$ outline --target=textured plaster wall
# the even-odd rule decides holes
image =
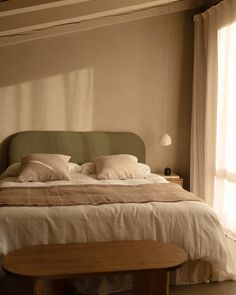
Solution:
[[[171,15],[171,24],[169,48],[169,69],[167,115],[167,129],[173,140],[173,144],[169,147],[161,147],[158,142],[163,126],[165,91],[166,59],[167,16],[162,16],[56,37],[28,42],[4,47],[0,47],[0,142],[4,141],[10,135],[19,131],[28,130],[68,130],[89,131],[93,130],[108,131],[130,131],[138,134],[145,141],[147,152],[146,162],[151,166],[153,171],[161,171],[164,167],[168,166],[184,177],[187,185],[189,174],[189,157],[193,52],[193,25],[189,13],[180,13]],[[1,167],[5,166],[5,149],[2,143],[0,156]]]

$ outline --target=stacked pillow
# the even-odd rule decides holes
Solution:
[[[21,166],[21,162],[17,162],[12,164],[0,175],[0,179],[1,179],[9,177],[17,177],[19,173]],[[81,171],[81,167],[80,165],[76,163],[68,162],[68,166],[67,167],[69,174],[74,173],[80,173]]]
[[[70,175],[67,168],[69,161],[71,157],[69,156],[58,154],[31,154],[26,156],[21,159],[21,166],[17,176],[16,181],[23,182],[32,182],[41,181],[39,182],[58,180],[70,180]]]
[[[122,154],[118,155],[112,155],[96,157],[94,160],[95,165],[97,173],[97,178],[100,179],[131,179],[135,178],[138,179],[142,179],[147,177],[147,174],[145,170],[139,168],[138,161],[137,157],[130,155],[125,154]]]

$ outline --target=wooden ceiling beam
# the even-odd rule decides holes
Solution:
[[[95,2],[97,1],[87,0],[33,0],[35,1],[29,0],[10,0],[12,1],[8,1],[0,3],[0,17],[10,15],[36,11],[41,10],[64,6],[78,4],[84,2]],[[149,6],[152,1],[155,5],[165,5],[169,3],[169,4],[173,2],[179,1],[181,0],[157,0],[153,1],[137,0],[125,0],[123,5],[126,6],[139,4],[144,6],[142,7]],[[112,1],[106,0],[107,4],[110,5]],[[115,2],[119,2],[121,0],[115,0],[117,1],[113,1],[113,5]]]
[[[30,40],[65,34],[83,30],[87,30],[99,27],[127,22],[131,21],[166,14],[169,10],[171,13],[198,8],[204,5],[203,0],[158,0],[154,1],[140,0],[118,0],[114,1],[108,0],[88,0],[81,2],[64,6],[53,7],[53,8],[22,13],[0,17],[0,45],[22,42],[21,40]]]

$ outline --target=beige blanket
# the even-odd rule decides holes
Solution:
[[[93,184],[87,185],[67,185],[43,187],[6,187],[0,188],[0,206],[57,206],[80,205],[97,205],[104,204],[127,203],[165,202],[192,201],[201,201],[201,199],[189,192],[181,188],[179,185],[171,183],[162,183],[160,184],[123,185],[97,185]]]

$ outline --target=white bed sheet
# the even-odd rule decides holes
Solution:
[[[230,252],[227,245],[225,235],[216,215],[210,207],[203,202],[186,201],[173,203],[153,202],[139,204],[135,203],[101,205],[97,206],[85,205],[50,207],[0,207],[0,259],[11,251],[27,245],[58,243],[89,242],[119,240],[160,240],[178,245],[186,251],[190,261],[178,270],[176,276],[176,284],[186,284],[215,281],[220,281],[229,279],[236,280],[236,272]],[[97,180],[95,175],[72,174],[72,181],[56,181],[44,183],[16,183],[14,178],[8,178],[0,181],[0,186],[40,186],[60,184],[87,184],[91,183],[102,184],[106,183],[127,185],[131,184],[154,183],[167,182],[164,178],[153,173],[145,180]],[[130,286],[130,281],[122,282],[122,287],[117,280],[115,286],[110,286],[108,280],[103,280],[103,286],[98,288],[98,293],[102,294],[127,288]],[[90,292],[90,285],[87,281],[79,284],[80,291]]]

